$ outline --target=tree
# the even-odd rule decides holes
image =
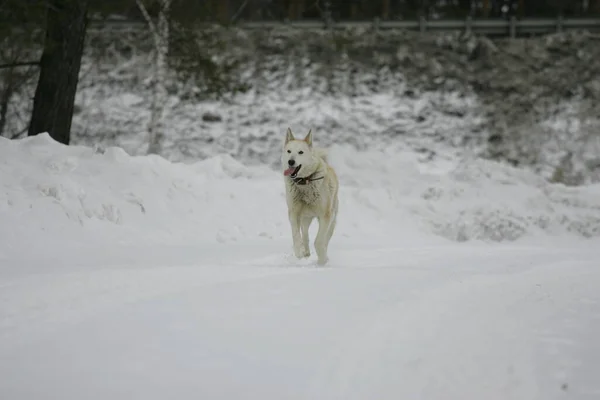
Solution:
[[[385,20],[391,19],[390,18],[391,14],[391,7],[390,0],[382,0],[381,9],[382,7],[381,14],[382,14],[381,17]]]
[[[159,153],[161,149],[164,136],[164,116],[167,100],[166,82],[168,70],[169,36],[170,32],[169,27],[169,14],[171,6],[171,0],[159,0],[160,8],[158,12],[158,20],[156,24],[153,21],[143,0],[136,0],[139,7],[149,27],[153,39],[155,54],[154,66],[155,72],[153,82],[153,91],[150,121],[148,126],[149,138],[149,142],[148,153],[155,154]]]
[[[298,20],[302,19],[302,15],[305,7],[304,0],[290,0],[288,4],[287,11],[287,18],[291,20]]]
[[[25,3],[21,0],[4,0],[0,5],[0,15],[7,17],[0,22],[0,135],[11,138],[18,137],[27,132],[30,115],[30,107],[11,107],[12,100],[15,95],[26,95],[27,88],[38,76],[39,57],[34,49],[41,48],[43,37],[36,28],[43,24],[45,13],[38,3]]]
[[[0,67],[0,136],[12,138],[18,137],[27,132],[27,119],[21,119],[21,112],[14,109],[9,115],[9,110],[13,96],[18,93],[33,79],[37,76],[37,69],[35,64],[16,61],[12,61],[7,64]],[[7,123],[11,118],[13,121],[12,126],[7,128]],[[8,58],[2,57],[3,61]],[[1,49],[0,53],[4,53]],[[5,54],[0,54],[1,57]],[[18,120],[15,124],[15,119]]]
[[[74,102],[78,81],[87,23],[87,14],[88,0],[46,0],[46,32],[43,52],[40,62],[40,74],[34,97],[33,111],[28,134],[32,136],[43,132],[48,132],[50,136],[59,142],[69,145]]]

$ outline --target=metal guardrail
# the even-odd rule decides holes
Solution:
[[[345,22],[302,21],[286,22],[272,22],[262,21],[241,23],[240,25],[251,29],[272,28],[285,25],[297,28],[309,28],[344,29],[356,27],[366,28],[371,27],[375,30],[397,29],[402,30],[417,30],[422,32],[465,31],[485,35],[494,35],[515,37],[522,35],[540,34],[558,32],[569,30],[587,30],[593,32],[600,32],[600,18],[565,19],[561,18],[553,19],[525,19],[519,20],[514,17],[510,19],[474,19],[468,18],[464,20],[427,20],[423,18],[419,20],[395,21],[383,21],[377,19],[373,21]]]
[[[262,29],[283,27],[287,26],[298,29],[328,29],[337,30],[353,28],[366,28],[376,30],[387,30],[391,29],[404,30],[416,30],[422,32],[464,31],[483,35],[506,36],[514,37],[525,35],[537,35],[572,30],[586,30],[592,32],[600,32],[600,18],[575,18],[565,19],[560,17],[555,19],[517,19],[513,17],[509,19],[473,19],[469,18],[462,20],[427,20],[423,18],[417,20],[395,21],[387,21],[376,19],[372,21],[338,21],[340,22],[315,20],[293,21],[246,21],[237,23],[236,26],[252,29]],[[108,21],[93,21],[91,25],[92,29],[102,26],[111,29],[137,29],[143,27],[145,23],[122,20]]]

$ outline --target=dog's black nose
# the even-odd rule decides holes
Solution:
[[[295,160],[291,159],[289,161],[288,159],[288,164],[289,166],[293,166],[295,164]]]

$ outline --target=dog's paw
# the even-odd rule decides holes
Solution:
[[[306,257],[305,254],[305,250],[301,248],[295,248],[294,251],[294,255],[299,259]]]
[[[330,259],[326,256],[324,257],[320,257],[317,261],[317,265],[322,266],[324,266],[329,260]]]

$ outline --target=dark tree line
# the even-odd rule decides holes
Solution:
[[[205,19],[226,23],[241,19],[252,20],[277,20],[288,19],[292,20],[332,18],[342,20],[361,20],[377,18],[390,19],[405,19],[423,16],[434,18],[461,18],[470,15],[476,17],[500,17],[507,13],[523,17],[554,17],[560,14],[568,17],[600,15],[600,0],[174,0],[172,14],[174,18],[196,17],[200,15]],[[90,7],[107,12],[120,13],[131,18],[141,18],[133,0],[106,0]]]
[[[406,19],[421,16],[433,18],[456,18],[465,17],[469,15],[481,17],[499,17],[508,12],[524,17],[532,17],[555,16],[559,13],[567,15],[586,15],[600,12],[600,1],[595,0],[449,0],[340,0],[320,1],[316,2],[312,0],[285,0],[279,1],[286,13],[285,17],[292,19],[313,18],[324,12],[328,12],[333,18],[345,20],[352,19],[370,19],[378,17],[382,19]]]

